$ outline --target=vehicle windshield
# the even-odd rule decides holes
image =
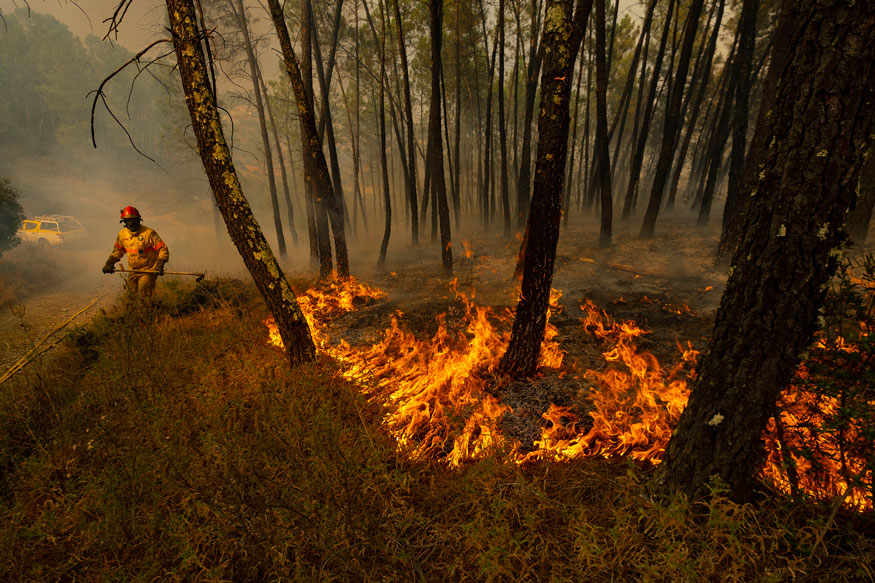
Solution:
[[[59,223],[60,227],[60,231],[65,232],[79,230],[83,228],[80,222],[74,219],[64,220]]]

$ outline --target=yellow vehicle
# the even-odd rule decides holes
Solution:
[[[84,238],[85,230],[81,223],[74,217],[58,215],[46,215],[24,220],[17,232],[17,236],[24,242],[45,246],[65,245]]]

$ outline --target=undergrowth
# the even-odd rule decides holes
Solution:
[[[828,524],[817,507],[770,501],[738,506],[715,484],[710,498],[655,503],[646,492],[646,470],[623,460],[585,460],[562,464],[514,465],[494,456],[456,470],[402,458],[380,426],[383,411],[338,374],[336,363],[326,359],[289,371],[281,352],[266,345],[263,305],[228,282],[195,299],[191,289],[169,289],[157,308],[136,308],[97,319],[0,388],[0,581],[873,581],[875,545],[862,518],[841,518]]]

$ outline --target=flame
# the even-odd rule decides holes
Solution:
[[[841,499],[844,504],[861,511],[872,509],[873,478],[871,464],[871,442],[863,435],[867,428],[862,426],[861,420],[842,413],[842,404],[839,398],[809,391],[805,387],[811,376],[808,366],[803,364],[798,369],[793,382],[782,394],[779,401],[780,419],[771,418],[763,435],[767,457],[762,473],[781,491],[788,494],[802,492],[817,499]],[[812,348],[816,353],[809,362],[824,361],[828,350],[837,355],[859,353],[859,347],[840,336],[831,341],[821,336]],[[837,419],[842,419],[842,430],[822,430]],[[861,336],[867,336],[867,330],[861,326]],[[833,366],[844,368],[839,360]]]
[[[595,409],[589,413],[592,423],[587,431],[580,430],[581,419],[571,410],[553,405],[543,417],[547,422],[537,449],[528,458],[545,458],[563,459],[585,456],[611,457],[625,454],[635,459],[658,463],[677,420],[687,401],[689,393],[685,380],[678,378],[687,364],[693,362],[698,355],[689,343],[686,349],[679,346],[683,358],[671,371],[664,371],[651,353],[637,351],[634,340],[647,333],[632,321],[618,322],[588,300],[581,308],[585,313],[582,323],[585,329],[604,342],[608,349],[601,354],[608,365],[604,370],[588,370],[585,377],[594,383],[589,395]]]
[[[584,371],[583,378],[590,382],[589,398],[591,410],[583,412],[553,404],[544,415],[540,439],[524,447],[501,433],[497,422],[512,409],[486,390],[503,381],[495,372],[509,341],[513,311],[479,306],[452,281],[451,288],[464,313],[457,319],[438,314],[432,338],[422,339],[404,326],[404,314],[397,310],[380,340],[369,346],[353,347],[343,340],[332,341],[328,331],[333,318],[384,298],[384,292],[348,277],[309,290],[298,298],[319,350],[340,363],[343,377],[355,381],[366,395],[388,406],[384,425],[409,457],[442,460],[452,467],[484,456],[499,446],[505,446],[516,462],[624,456],[658,465],[689,395],[687,380],[696,378],[693,366],[699,354],[690,343],[676,345],[680,355],[676,364],[666,370],[651,353],[637,349],[637,340],[648,333],[631,321],[618,321],[589,301],[580,306],[584,314],[580,325],[602,344],[602,366]],[[854,508],[873,508],[863,489],[852,487],[840,476],[864,473],[865,459],[852,459],[838,451],[839,444],[821,437],[813,460],[795,454],[817,437],[807,430],[838,410],[838,401],[808,392],[797,383],[782,394],[780,427],[773,420],[764,434],[767,457],[762,473],[786,493],[798,488],[816,497],[845,496]],[[548,320],[540,355],[540,366],[561,371],[564,355],[559,344],[557,328],[549,322],[549,315],[560,310],[561,291],[551,290]],[[269,342],[282,347],[276,327],[268,318]],[[858,347],[841,339],[833,346],[850,353]],[[785,468],[791,457],[798,476],[791,480]],[[793,435],[779,435],[781,427],[794,427]],[[848,431],[857,436],[863,428],[852,426]],[[807,373],[803,366],[798,376],[801,381]],[[656,303],[646,296],[640,301]]]

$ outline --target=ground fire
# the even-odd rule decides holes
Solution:
[[[404,327],[404,314],[397,310],[379,341],[359,347],[330,337],[327,328],[333,318],[385,298],[385,292],[351,278],[313,287],[299,297],[299,303],[309,323],[319,350],[341,363],[344,377],[355,381],[366,395],[387,405],[389,412],[383,422],[403,452],[412,457],[440,460],[452,467],[503,448],[518,464],[539,460],[567,460],[580,457],[629,457],[638,461],[659,464],[672,431],[689,398],[688,381],[695,378],[694,365],[699,353],[691,345],[678,343],[678,360],[665,369],[652,353],[637,349],[638,339],[649,333],[631,321],[617,321],[588,299],[582,306],[581,326],[600,343],[603,362],[596,368],[584,369],[581,376],[590,386],[587,397],[592,407],[585,411],[553,404],[541,415],[541,437],[526,447],[502,432],[500,420],[512,411],[497,395],[496,387],[508,381],[496,373],[497,364],[509,341],[512,313],[481,306],[451,283],[451,288],[464,310],[460,325],[448,325],[445,312],[436,317],[437,331],[425,340]],[[771,422],[763,437],[768,451],[762,474],[783,492],[804,492],[821,500],[839,495],[846,505],[862,510],[872,508],[865,483],[850,486],[841,476],[865,464],[824,437],[814,463],[786,451],[810,446],[811,433],[804,430],[812,421],[811,416],[837,408],[839,403],[828,403],[794,384],[783,393],[781,423]],[[541,353],[542,369],[556,371],[561,375],[579,373],[578,367],[567,366],[557,338],[558,330],[548,322]],[[283,345],[272,319],[268,317],[269,343]],[[550,313],[560,310],[560,291],[552,290]],[[691,308],[669,305],[668,313],[692,313]],[[793,456],[793,470],[788,473],[787,456]],[[853,345],[840,343],[842,350],[854,351]],[[803,366],[797,379],[808,374]],[[809,406],[818,399],[818,408]]]

